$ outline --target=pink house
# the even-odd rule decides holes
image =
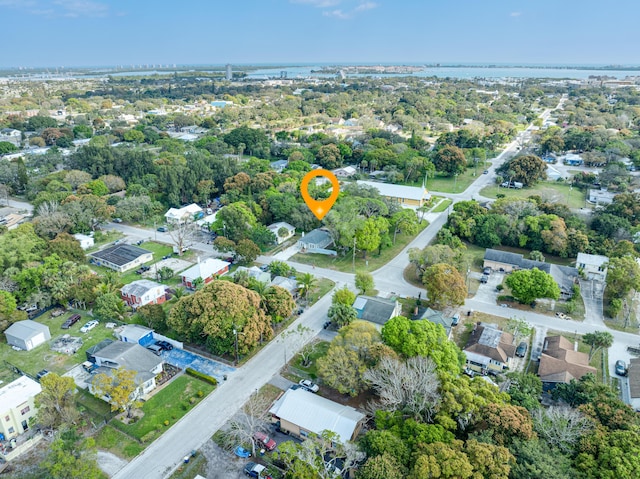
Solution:
[[[131,307],[134,309],[147,304],[160,304],[166,301],[166,290],[165,286],[150,280],[137,280],[122,287],[121,292],[122,299]]]
[[[182,273],[182,280],[185,286],[189,288],[194,288],[194,282],[200,277],[206,285],[216,277],[225,274],[229,271],[230,263],[217,259],[209,258],[196,264]]]

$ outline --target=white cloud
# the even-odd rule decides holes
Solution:
[[[343,20],[349,19],[360,13],[376,8],[379,4],[366,0],[290,0],[291,3],[311,6],[322,10],[322,15],[326,17],[331,17]],[[341,7],[339,8],[330,8],[332,7]]]
[[[511,12],[510,15],[512,17],[518,17],[522,15],[522,12]]]
[[[63,9],[62,15],[66,17],[76,18],[79,17],[102,17],[108,15],[108,6],[104,4],[88,0],[55,0],[52,4],[59,6]]]
[[[343,0],[291,0],[292,3],[303,4],[313,6],[319,8],[325,8],[339,5]]]

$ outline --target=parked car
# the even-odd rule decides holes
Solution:
[[[81,318],[81,315],[77,314],[70,316],[61,326],[62,329],[68,329],[73,325],[78,322]]]
[[[155,342],[155,345],[159,346],[162,350],[169,351],[173,349],[174,347],[170,342],[162,340]]]
[[[168,228],[165,226],[161,226],[157,228],[157,231],[160,232],[168,232]]]
[[[247,450],[241,446],[237,446],[234,450],[235,455],[242,458],[246,458],[251,457],[251,452]],[[253,463],[248,463],[247,466],[250,464],[255,464]]]
[[[491,267],[484,267],[483,270],[483,274],[490,275],[492,271]]]
[[[305,389],[311,392],[316,393],[319,391],[319,386],[311,381],[306,379],[304,379],[299,381],[299,385],[303,387]]]
[[[488,282],[489,278],[489,276],[485,274],[484,273],[480,280],[480,282],[484,284]]]
[[[625,361],[621,360],[617,360],[615,364],[615,373],[620,376],[626,376],[627,374],[627,369]]]
[[[149,345],[145,348],[147,349],[158,356],[160,356],[163,350],[163,348],[162,348],[156,344],[153,344]]]
[[[88,322],[80,328],[80,332],[85,333],[91,330],[96,327],[99,323],[100,322],[96,320],[92,320]]]
[[[37,373],[36,377],[38,381],[51,372],[46,369],[44,369]]]
[[[459,313],[456,313],[452,318],[452,322],[451,324],[452,326],[456,326],[458,325],[460,320],[460,316]]]
[[[121,218],[117,217],[113,219],[113,222],[116,223],[122,223],[123,220]]]
[[[145,241],[143,240],[139,240],[135,242],[135,245],[139,246]]]
[[[528,345],[525,341],[521,341],[515,351],[516,356],[521,357],[525,357],[528,349]]]
[[[245,465],[244,469],[244,473],[248,476],[253,478],[266,479],[272,479],[271,475],[264,475],[262,474],[267,468],[263,465],[252,462],[250,462]]]
[[[273,451],[277,445],[276,441],[271,438],[263,432],[258,431],[254,433],[254,439],[264,446],[268,451]]]
[[[484,169],[483,174],[488,174],[489,172],[489,170],[485,170]]]
[[[171,255],[166,255],[162,257],[162,260],[165,260],[171,258]]]
[[[136,269],[136,274],[141,274],[150,270],[151,269],[150,266],[144,265],[137,270]]]

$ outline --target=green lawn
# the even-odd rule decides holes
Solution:
[[[414,239],[416,235],[397,234],[396,243],[390,247],[382,250],[381,254],[374,253],[368,254],[366,259],[363,258],[363,254],[359,252],[356,256],[355,261],[355,270],[360,271],[373,271],[385,265],[401,252],[404,247]],[[354,272],[353,263],[353,258],[351,254],[334,256],[330,256],[318,254],[304,254],[298,253],[292,257],[292,261],[345,272]],[[428,225],[428,221],[423,221],[420,226],[420,230],[418,234]]]
[[[106,424],[94,437],[98,449],[110,452],[120,457],[127,459],[131,459],[141,453],[145,447],[137,441],[129,437],[122,432]]]
[[[308,367],[302,366],[302,361],[300,355],[295,356],[292,362],[294,367],[308,373],[311,378],[317,378],[317,367],[316,362],[318,358],[325,356],[329,347],[330,343],[325,341],[319,341],[314,344],[313,351],[310,356],[310,363]]]
[[[191,479],[199,475],[206,478],[207,472],[207,458],[201,453],[196,455],[196,457],[191,459],[188,464],[182,463],[170,477],[170,479]]]
[[[102,419],[112,414],[110,405],[106,402],[96,397],[84,389],[78,389],[76,395],[76,403],[80,406],[84,407],[87,411],[98,419]]]
[[[469,185],[475,181],[482,173],[482,171],[486,168],[483,163],[478,163],[476,176],[474,176],[474,168],[469,168],[455,178],[451,176],[446,176],[437,172],[435,177],[429,176],[425,186],[428,191],[448,193],[460,193],[467,189]],[[422,181],[413,184],[413,186],[421,186]]]
[[[86,250],[86,253],[90,253],[98,250],[102,246],[109,243],[121,238],[124,236],[121,232],[113,230],[109,230],[105,231],[101,231],[94,233],[94,246]]]
[[[530,187],[519,189],[513,189],[503,188],[496,185],[486,187],[480,191],[480,194],[489,198],[496,198],[498,194],[503,194],[508,198],[516,197],[525,198],[535,195],[539,195],[544,200],[549,202],[566,204],[571,208],[575,209],[585,207],[586,196],[584,192],[576,188],[570,188],[570,185],[558,182],[546,181]]]
[[[115,418],[110,424],[129,435],[138,439],[145,444],[149,444],[162,434],[168,427],[174,424],[201,400],[198,396],[198,392],[202,391],[204,399],[215,387],[194,377],[183,375],[174,380],[142,405],[144,417],[135,423],[127,425]],[[165,425],[165,421],[169,421],[169,426]]]
[[[91,319],[83,310],[72,310],[57,318],[52,318],[49,311],[35,320],[39,322],[45,324],[49,327],[52,339],[41,345],[29,351],[15,351],[7,344],[4,335],[0,340],[0,359],[8,362],[33,375],[45,368],[60,375],[68,371],[75,365],[86,361],[85,351],[90,347],[107,338],[114,339],[113,330],[106,328],[103,322],[87,333],[80,333],[80,328]],[[64,334],[82,338],[84,345],[73,355],[68,355],[55,352],[50,349],[51,341]],[[77,313],[81,314],[83,318],[67,330],[62,330],[60,326],[70,315]]]
[[[430,212],[437,213],[443,212],[451,205],[452,201],[452,200],[447,198],[442,201],[434,208]]]
[[[318,278],[315,288],[311,289],[308,298],[309,307],[312,305],[325,295],[335,286],[335,282],[331,280],[324,278]]]

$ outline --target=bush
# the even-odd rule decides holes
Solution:
[[[192,405],[196,403],[197,399],[195,397],[191,397],[189,400],[189,403]]]
[[[496,290],[498,291],[502,291],[504,289],[504,285],[502,284],[500,284],[496,286]]]
[[[204,395],[203,391],[198,391],[197,394],[199,398],[202,398]]]
[[[165,426],[169,426],[170,423],[169,420],[165,420],[164,423]]]
[[[213,385],[217,385],[218,381],[213,377],[195,370],[191,368],[187,368],[186,373],[193,377],[200,379]]]

